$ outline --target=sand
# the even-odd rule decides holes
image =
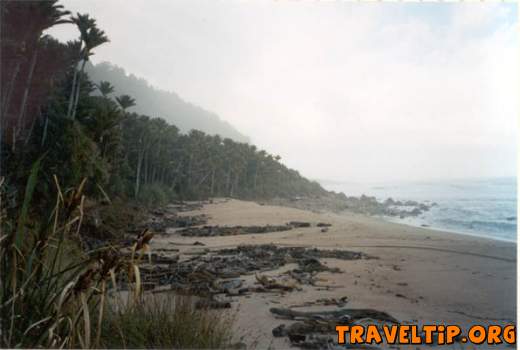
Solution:
[[[333,224],[325,234],[318,227],[301,228],[275,233],[217,237],[182,237],[178,235],[168,235],[156,238],[153,246],[175,246],[171,242],[190,243],[196,240],[203,242],[206,247],[178,246],[184,252],[203,248],[231,247],[241,244],[259,244],[268,243],[359,251],[375,256],[380,259],[344,261],[333,259],[326,259],[327,266],[340,268],[344,272],[337,274],[325,272],[320,274],[324,284],[336,287],[329,290],[318,290],[314,287],[306,286],[301,290],[283,295],[260,293],[247,297],[237,297],[234,306],[237,339],[247,344],[249,348],[287,348],[291,346],[286,338],[274,338],[271,333],[273,328],[286,321],[275,318],[268,310],[272,307],[286,307],[321,298],[347,296],[349,301],[346,307],[357,308],[372,308],[385,311],[405,323],[430,324],[434,323],[457,324],[467,327],[473,324],[502,324],[514,322],[516,318],[516,244],[507,242],[407,226],[360,215],[346,214],[318,213],[284,207],[272,206],[237,200],[217,200],[198,211],[185,213],[186,215],[205,214],[209,216],[209,225],[251,225],[284,224],[290,221],[325,222]],[[299,310],[325,309],[321,306]],[[277,275],[279,271],[269,271],[267,275]],[[251,284],[255,276],[249,276]]]

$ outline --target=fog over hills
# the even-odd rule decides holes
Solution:
[[[109,81],[115,88],[115,95],[127,94],[136,99],[137,104],[130,111],[162,118],[178,127],[182,132],[186,133],[193,129],[200,130],[208,134],[230,138],[239,142],[250,142],[249,138],[238,131],[229,123],[223,120],[216,114],[184,100],[174,92],[158,89],[152,86],[144,79],[127,72],[122,68],[108,62],[101,63],[87,66],[87,71],[92,81],[98,83],[102,80]]]

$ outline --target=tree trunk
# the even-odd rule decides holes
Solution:
[[[30,89],[32,82],[33,75],[35,68],[38,56],[38,46],[36,45],[31,62],[27,79],[25,89],[20,108],[20,111],[18,117],[18,132],[20,132],[22,127],[22,120],[23,120],[27,105],[27,101],[29,94]]]
[[[75,119],[79,98],[81,87],[81,78],[84,71],[84,67],[85,67],[87,61],[85,60],[83,60],[79,76],[77,77],[77,81],[76,94],[72,112],[72,119]]]
[[[188,189],[191,190],[191,183],[192,183],[191,179],[192,163],[193,156],[194,155],[190,154],[189,161],[188,165],[187,180]]]
[[[235,178],[234,190],[236,191],[238,190],[239,180],[239,174],[237,171]]]
[[[256,194],[257,181],[258,175],[258,164],[255,164],[255,169],[253,181],[253,190]]]
[[[75,64],[74,71],[73,80],[71,89],[71,93],[69,99],[68,109],[67,112],[67,118],[71,118],[72,114],[72,110],[74,102],[76,86],[77,79],[78,75],[78,71],[77,66],[79,63],[79,62]]]
[[[149,182],[149,152],[146,152],[144,158],[144,177],[143,182],[144,184],[148,184]]]
[[[212,171],[211,176],[210,193],[211,197],[215,196],[214,195],[214,190],[215,174],[215,168],[213,168]]]
[[[230,185],[231,185],[231,169],[228,173],[226,181],[226,190],[228,194],[229,197],[231,197],[232,193],[232,189]]]
[[[140,177],[141,169],[144,153],[143,151],[139,151],[138,156],[137,168],[136,173],[136,180],[134,192],[134,197],[137,198],[139,191],[140,181]]]
[[[1,109],[3,117],[7,114],[10,106],[10,101],[15,82],[17,77],[20,70],[21,63],[19,60],[14,71],[10,82],[9,82],[7,91],[5,96],[3,100],[2,101],[2,107]]]

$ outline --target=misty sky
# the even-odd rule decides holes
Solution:
[[[90,13],[112,41],[97,49],[93,62],[109,61],[163,89],[175,91],[184,99],[215,112],[251,138],[253,143],[281,156],[284,163],[310,178],[366,182],[447,178],[511,176],[516,174],[516,144],[519,86],[516,4],[510,3],[373,3],[277,1],[220,1],[70,0],[61,2],[68,10]],[[62,39],[70,39],[79,35],[73,26],[62,26],[50,33]]]

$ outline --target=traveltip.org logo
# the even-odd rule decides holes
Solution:
[[[381,326],[373,325],[337,325],[336,330],[338,337],[338,343],[342,345],[347,343],[352,344],[380,344],[384,342],[388,344],[408,344],[419,345],[423,344],[436,345],[448,345],[456,343],[470,343],[478,345],[485,344],[489,345],[506,344],[516,344],[516,327],[513,325],[507,325],[503,326],[497,325],[475,325],[470,327],[466,335],[463,335],[462,327],[455,325],[385,325]]]

